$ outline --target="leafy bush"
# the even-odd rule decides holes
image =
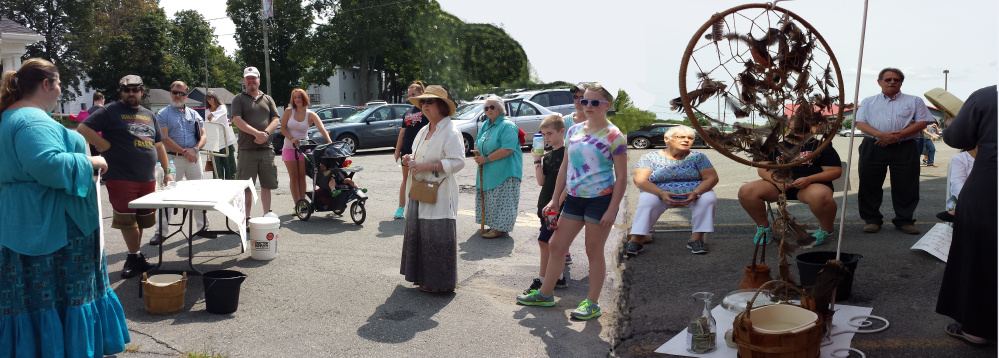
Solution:
[[[608,119],[620,129],[625,134],[631,131],[636,130],[644,126],[659,122],[656,118],[655,113],[642,110],[633,107],[631,108],[626,108],[613,114],[608,114]]]

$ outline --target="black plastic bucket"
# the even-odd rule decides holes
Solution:
[[[205,293],[206,309],[208,312],[218,314],[229,314],[237,311],[239,298],[240,286],[247,276],[241,272],[229,270],[217,270],[203,273],[203,281]]]
[[[802,286],[813,286],[820,272],[828,260],[834,260],[836,257],[836,252],[818,251],[800,254],[796,258],[800,281]],[[838,301],[846,300],[851,296],[852,290],[853,277],[856,271],[858,260],[864,256],[859,254],[841,253],[840,260],[851,274],[850,276],[843,279],[837,288],[835,300]]]

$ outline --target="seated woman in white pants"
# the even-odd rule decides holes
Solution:
[[[668,208],[691,207],[692,234],[686,246],[695,254],[703,254],[709,251],[703,234],[713,231],[713,222],[717,199],[712,189],[719,181],[717,173],[704,153],[689,150],[695,138],[695,132],[692,128],[680,125],[669,129],[664,135],[667,149],[647,153],[641,157],[635,168],[633,178],[636,185],[641,191],[630,234],[627,249],[628,256],[634,256],[644,250],[644,245],[652,241],[649,235],[651,227]]]

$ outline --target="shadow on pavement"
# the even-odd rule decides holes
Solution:
[[[425,293],[414,287],[408,288],[399,284],[384,303],[377,307],[366,323],[357,330],[358,336],[368,340],[383,343],[402,343],[412,340],[417,333],[430,330],[440,325],[431,318],[449,304],[455,297],[455,293]]]

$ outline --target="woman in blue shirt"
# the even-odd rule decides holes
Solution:
[[[107,165],[103,157],[86,156],[86,143],[80,134],[66,129],[49,116],[60,95],[58,69],[48,61],[36,58],[25,61],[18,71],[6,71],[0,84],[0,231],[0,357],[68,357],[109,355],[123,351],[130,339],[122,307],[108,281],[106,261],[98,232],[100,219],[97,207],[94,170],[107,171]]]
[[[477,154],[474,161],[482,168],[477,181],[476,206],[476,222],[482,221],[484,209],[485,224],[491,228],[479,234],[484,238],[497,238],[513,230],[517,216],[523,167],[520,149],[519,132],[517,125],[505,117],[506,113],[502,98],[491,94],[485,101],[484,112],[487,118],[478,131],[475,147]],[[483,208],[483,195],[485,199],[485,208]]]

